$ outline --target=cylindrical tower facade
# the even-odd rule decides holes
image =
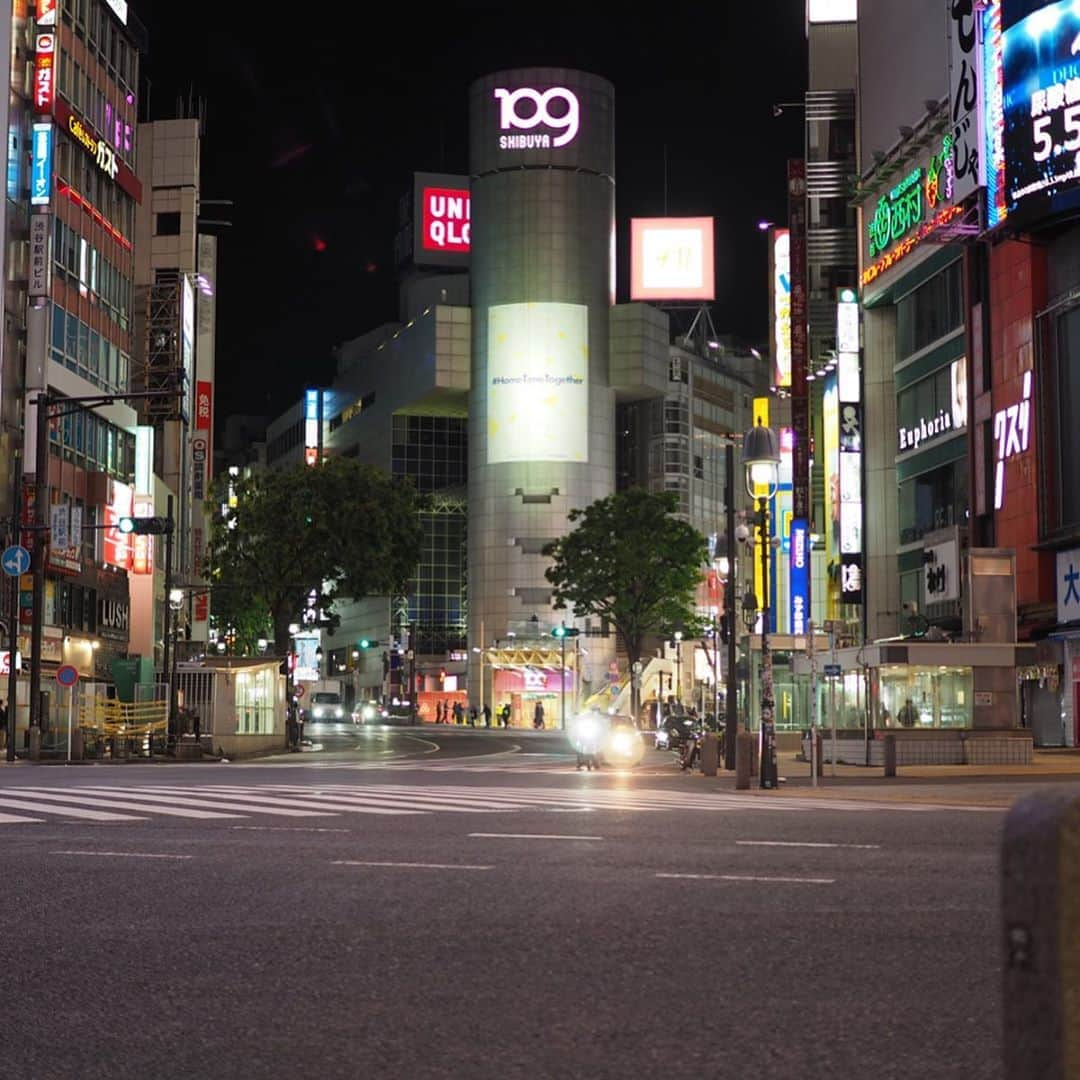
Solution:
[[[608,377],[609,312],[614,294],[614,101],[612,84],[594,75],[564,69],[532,68],[491,74],[474,82],[470,90],[470,163],[472,202],[472,354],[469,414],[469,636],[471,645],[488,645],[536,615],[542,627],[553,619],[542,545],[568,531],[567,513],[614,491],[614,395]],[[589,645],[591,661],[607,663],[606,650]],[[478,664],[470,665],[471,697],[477,698]]]

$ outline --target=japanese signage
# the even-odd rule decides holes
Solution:
[[[950,119],[952,124],[951,149],[955,201],[960,202],[973,192],[982,183],[985,170],[980,145],[982,134],[980,119],[983,91],[982,58],[978,43],[978,19],[975,0],[950,0],[948,23],[950,39]]]
[[[10,675],[10,650],[0,650],[0,676],[6,677]],[[21,652],[17,651],[15,666],[17,671],[22,671],[22,656]]]
[[[53,126],[51,122],[34,124],[32,132],[31,176],[31,204],[35,206],[45,206],[50,202],[52,181]]]
[[[838,535],[842,569],[846,558],[851,566],[851,557],[862,555],[862,517],[863,513],[862,484],[862,408],[858,370],[859,340],[859,307],[853,290],[844,288],[838,291],[837,314],[837,338],[840,360],[836,377],[838,437]],[[845,594],[842,587],[841,602],[861,603],[861,594],[857,599],[852,588]]]
[[[1057,200],[1077,187],[1080,177],[1080,60],[1076,43],[1080,33],[1080,12],[1072,0],[1060,0],[1037,9],[1004,30],[1002,37],[1005,170],[1009,213],[1026,201],[1033,212],[1058,210]]]
[[[791,523],[790,538],[790,632],[795,635],[800,635],[806,632],[809,613],[809,572],[810,550],[808,524],[805,520],[793,519]]]
[[[1005,493],[1005,466],[1007,461],[1020,454],[1028,451],[1030,443],[1031,422],[1032,370],[1024,372],[1021,401],[995,412],[993,432],[995,443],[995,459],[994,507],[997,511],[1003,508]]]
[[[142,185],[133,172],[117,156],[113,147],[96,133],[87,121],[76,115],[61,97],[56,97],[53,111],[59,122],[69,133],[77,144],[81,145],[99,169],[112,179],[137,202],[142,201]]]
[[[960,597],[959,541],[955,537],[941,542],[924,545],[923,560],[924,565],[923,586],[923,603],[928,604],[957,601]]]
[[[195,429],[200,430],[210,430],[212,422],[212,382],[199,380],[196,384],[196,402]]]
[[[132,550],[132,559],[131,570],[132,574],[145,575],[153,573],[154,567],[153,535],[147,534],[131,534]],[[149,517],[154,515],[154,503],[152,499],[144,497],[136,496],[133,502],[135,517]]]
[[[528,86],[515,89],[494,88],[494,98],[498,102],[499,122],[499,149],[561,148],[573,141],[579,129],[579,102],[575,93],[564,87],[553,87],[541,92]]]
[[[983,169],[985,174],[987,226],[991,228],[999,224],[1008,214],[1004,135],[1003,45],[1001,0],[990,0],[983,12],[983,124],[984,136]]]
[[[103,560],[106,564],[125,570],[130,569],[132,558],[131,535],[120,532],[118,528],[119,518],[132,515],[133,490],[130,486],[110,479],[111,501],[104,509],[104,523],[109,527],[104,531]]]
[[[773,385],[788,388],[791,384],[791,315],[790,234],[788,228],[773,230],[770,254],[770,281],[772,324],[771,344],[773,375]]]
[[[841,602],[847,604],[861,604],[863,600],[863,557],[861,553],[841,554],[841,569],[840,586]]]
[[[36,213],[31,215],[29,225],[29,270],[28,293],[30,297],[48,296],[51,291],[51,218],[49,214]]]
[[[712,217],[699,218],[634,218],[631,222],[631,299],[637,301],[682,300],[711,300],[715,299],[714,224]]]
[[[35,19],[38,26],[54,26],[56,23],[57,11],[57,0],[36,0],[36,4]]]
[[[789,159],[787,165],[788,191],[788,221],[790,236],[790,286],[792,422],[795,441],[793,452],[793,516],[808,521],[811,515],[810,498],[810,443],[809,396],[807,380],[808,354],[808,327],[806,265],[806,175],[804,159]]]
[[[208,440],[206,436],[197,434],[191,438],[192,482],[192,496],[194,500],[202,502],[206,497],[206,478],[208,454]]]
[[[51,33],[39,33],[36,37],[33,98],[34,112],[38,115],[49,115],[52,111],[55,97],[56,59],[56,35]]]
[[[1080,549],[1073,549],[1058,552],[1056,556],[1057,621],[1062,624],[1080,620]]]

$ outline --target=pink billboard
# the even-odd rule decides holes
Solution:
[[[710,217],[688,218],[635,218],[631,220],[631,301],[695,300],[710,301],[715,299],[714,219]]]

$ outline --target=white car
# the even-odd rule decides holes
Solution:
[[[348,712],[339,694],[331,692],[316,692],[312,696],[307,712],[310,720],[317,721],[342,721],[347,718]]]

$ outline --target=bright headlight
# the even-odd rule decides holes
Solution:
[[[323,714],[323,710],[321,706],[315,706],[313,709],[313,717],[317,719],[321,718]]]
[[[364,706],[361,711],[362,718],[365,720],[373,720],[376,715],[376,708],[372,705],[369,704]]]
[[[335,718],[340,719],[344,718],[344,708],[338,707],[335,711]]]
[[[619,754],[628,756],[633,754],[635,741],[633,736],[627,732],[618,732],[613,736],[612,743],[613,750]]]

